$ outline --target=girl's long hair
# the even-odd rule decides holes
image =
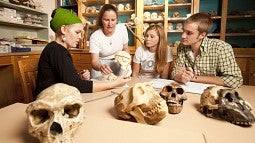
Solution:
[[[159,37],[158,49],[157,50],[155,54],[155,72],[161,74],[163,72],[164,68],[167,63],[167,56],[169,51],[168,50],[167,46],[168,46],[165,34],[163,28],[161,26],[154,24],[150,26],[146,29],[145,33],[146,33],[151,30],[155,30],[157,34]],[[145,42],[144,44],[145,46],[148,50],[148,46],[147,48]]]

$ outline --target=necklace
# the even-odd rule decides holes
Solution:
[[[109,44],[112,45],[112,41],[111,38]]]

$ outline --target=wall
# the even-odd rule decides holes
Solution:
[[[43,5],[43,12],[44,10],[47,14],[48,12],[48,25],[50,22],[51,18],[51,14],[54,9],[55,9],[57,4],[56,5],[57,1],[56,3],[57,0],[39,0],[37,1],[41,1]],[[50,29],[50,25],[49,27],[49,40],[51,41],[55,39],[55,35],[54,32]]]

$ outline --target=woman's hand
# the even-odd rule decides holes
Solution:
[[[127,82],[131,81],[131,77],[126,77],[123,75],[119,76],[117,78],[114,82],[115,83],[114,87],[120,87],[125,85],[126,83],[127,85]]]
[[[113,72],[109,66],[105,64],[104,64],[100,66],[100,70],[102,74],[103,75],[107,75]]]
[[[90,80],[90,71],[88,70],[83,70],[79,72],[80,78],[83,80]]]

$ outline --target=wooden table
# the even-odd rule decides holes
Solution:
[[[198,111],[200,95],[188,93],[188,99],[184,103],[184,107],[181,113],[173,115],[174,114],[169,114],[162,121],[155,125],[146,125],[129,121],[124,121],[118,118],[115,112],[114,103],[115,95],[108,96],[112,91],[120,93],[124,88],[117,88],[101,92],[81,94],[85,101],[85,112],[86,118],[82,126],[80,127],[75,135],[75,139],[76,143],[81,142],[96,143],[100,142],[113,143],[115,142],[120,143],[141,142],[152,143],[158,142],[162,143],[163,142],[167,143],[172,142],[185,143],[189,142],[200,143],[222,143],[220,142],[229,143],[238,143],[242,142],[247,143],[254,143],[255,139],[255,129],[254,125],[247,128],[238,126],[225,121],[218,120],[206,117]],[[0,134],[0,141],[8,143],[22,143],[39,142],[27,133],[27,118],[25,112],[27,105],[25,104],[17,103],[0,109],[0,127],[1,125]],[[255,107],[255,94],[254,96],[255,86],[243,86],[238,90],[242,97],[254,107]],[[149,81],[152,79],[141,79],[133,78],[131,82],[127,85],[131,86],[135,83]],[[254,109],[251,113],[255,114]]]

